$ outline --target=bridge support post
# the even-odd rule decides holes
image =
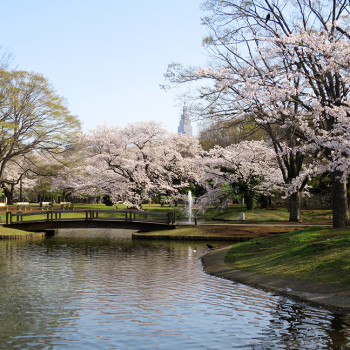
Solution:
[[[47,221],[53,221],[53,212],[50,210],[48,210],[47,213]]]
[[[171,214],[172,213],[168,212],[167,219],[167,224],[169,225],[171,222]]]
[[[169,225],[171,225],[175,224],[175,211],[171,211],[173,212],[168,212],[167,223]]]
[[[6,224],[12,224],[13,222],[12,216],[12,212],[8,212],[10,211],[6,212]]]
[[[88,221],[93,221],[96,216],[96,218],[98,217],[98,213],[97,215],[96,211],[92,210],[86,210],[85,215],[85,220]],[[96,215],[95,214],[96,212]]]

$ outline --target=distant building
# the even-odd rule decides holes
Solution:
[[[185,134],[191,136],[192,136],[192,128],[187,111],[187,107],[184,103],[183,112],[181,116],[180,123],[178,127],[178,134]]]

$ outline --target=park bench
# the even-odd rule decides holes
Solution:
[[[52,210],[53,208],[53,203],[51,202],[41,202],[39,203],[42,210]]]
[[[73,204],[70,202],[60,202],[61,210],[66,210],[73,209]]]
[[[31,206],[29,202],[18,202],[17,205],[17,210],[20,211],[25,210],[23,211],[30,210],[31,210]]]

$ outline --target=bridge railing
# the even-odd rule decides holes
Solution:
[[[14,213],[10,212],[6,212],[6,224],[9,225],[17,224],[25,222],[41,221],[47,221],[51,222],[56,221],[65,221],[69,220],[78,221],[100,221],[105,220],[129,222],[148,222],[161,223],[169,225],[175,225],[175,216],[174,212],[163,213],[147,211],[123,210],[101,210],[93,209],[89,210],[83,209],[76,209],[74,210],[54,210],[45,212],[41,211],[25,212],[18,212]]]

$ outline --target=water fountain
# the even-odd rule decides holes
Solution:
[[[192,223],[193,209],[193,200],[191,191],[188,191],[187,204],[186,212],[188,219],[188,223],[190,224]]]

